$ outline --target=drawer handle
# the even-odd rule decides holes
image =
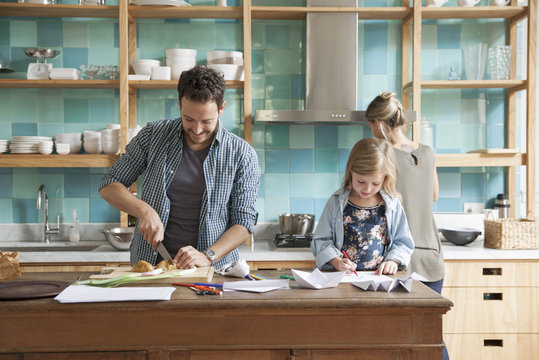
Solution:
[[[503,300],[503,293],[483,293],[483,300]]]
[[[502,274],[502,268],[483,268],[483,275],[489,276],[492,275],[501,276]]]
[[[501,339],[484,339],[484,346],[487,347],[503,347],[503,340]]]

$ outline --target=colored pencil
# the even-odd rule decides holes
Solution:
[[[342,250],[342,252],[345,258],[349,260],[350,260],[348,256],[344,250]],[[353,271],[358,278],[358,276],[357,271],[354,269]]]

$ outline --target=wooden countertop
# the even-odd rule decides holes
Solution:
[[[109,352],[139,352],[137,359],[191,359],[254,358],[289,359],[291,355],[304,354],[299,359],[320,358],[321,354],[333,359],[347,359],[368,356],[379,359],[411,358],[432,359],[441,358],[442,340],[442,317],[453,304],[421,283],[414,281],[412,293],[401,290],[390,292],[363,291],[350,284],[342,284],[335,288],[319,290],[298,288],[291,280],[291,289],[276,290],[265,293],[227,292],[220,296],[209,295],[197,296],[189,289],[181,287],[174,292],[170,301],[61,304],[51,298],[0,302],[0,354],[32,354],[49,353],[44,359],[54,359],[55,353],[71,354],[69,358],[104,359]],[[53,280],[74,281],[81,273],[25,273],[18,281],[31,280]],[[260,271],[265,277],[274,278],[289,271]],[[217,275],[212,282],[221,284],[224,279]]]

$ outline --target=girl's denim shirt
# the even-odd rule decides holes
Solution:
[[[343,256],[341,250],[343,245],[344,237],[343,212],[348,200],[351,191],[340,187],[328,200],[317,225],[312,243],[312,249],[316,262],[316,267],[323,270],[331,270],[334,268],[327,263],[334,258]],[[387,238],[389,241],[388,251],[383,261],[392,260],[399,264],[399,269],[406,269],[414,249],[414,244],[405,213],[399,199],[392,197],[383,191],[379,191],[386,206],[387,232]]]

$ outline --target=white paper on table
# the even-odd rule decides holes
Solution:
[[[357,282],[360,278],[360,276],[365,275],[374,275],[375,273],[375,271],[360,271],[357,276],[354,272],[346,272],[342,279],[341,278],[341,283],[350,283]]]
[[[392,278],[385,275],[364,274],[360,274],[356,281],[351,284],[366,291],[368,290],[377,291],[379,288],[387,292],[391,291],[400,285],[410,293],[412,289],[413,280],[425,281],[426,279],[422,276],[414,272],[407,277],[403,279],[396,278]]]
[[[273,290],[282,289],[290,289],[289,284],[289,279],[279,279],[275,280],[267,280],[245,281],[223,282],[223,291],[244,291],[261,293]]]
[[[308,272],[291,269],[297,284],[302,287],[314,289],[320,289],[334,287],[338,286],[340,282],[344,275],[344,272],[326,272],[322,273],[319,269],[316,269],[310,273]]]
[[[175,287],[136,287],[114,288],[105,288],[83,285],[70,285],[53,299],[63,303],[75,303],[98,302],[131,301],[147,301],[170,300],[171,294],[175,291]]]

